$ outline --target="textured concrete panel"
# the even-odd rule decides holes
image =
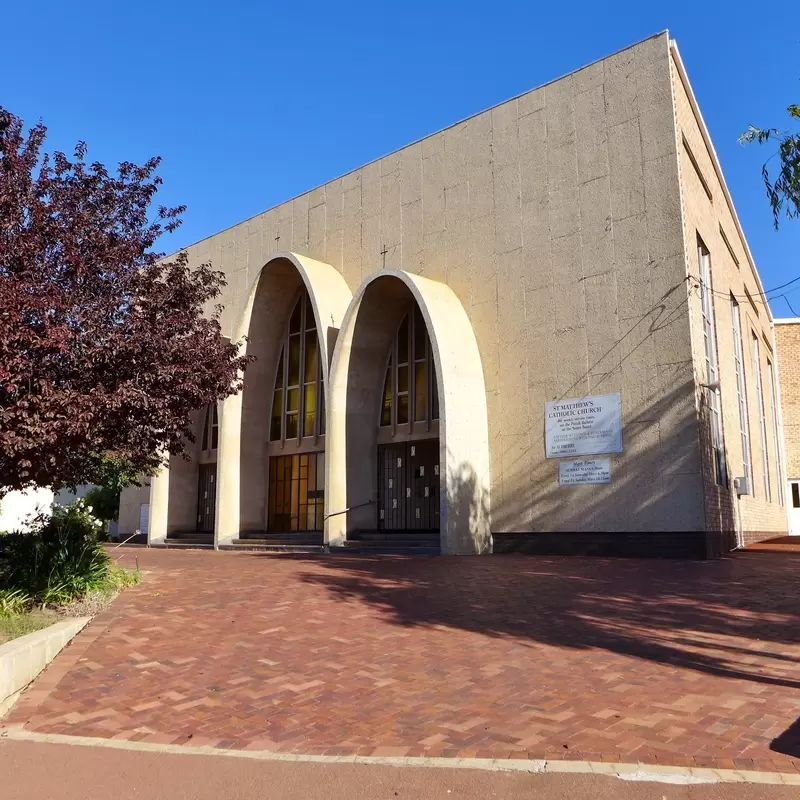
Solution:
[[[638,113],[638,103],[634,54],[632,48],[615,54],[604,60],[604,85],[606,109],[606,125],[611,127],[630,119],[636,118]]]
[[[519,139],[517,117],[517,106],[516,99],[492,109],[492,142],[493,158],[497,168],[502,169],[510,165],[517,165],[519,158]]]
[[[667,155],[674,154],[676,150],[676,141],[674,133],[674,115],[672,109],[672,90],[666,52],[663,58],[655,63],[639,68],[637,59],[636,81],[639,100],[639,120],[641,135],[643,157],[646,162]]]
[[[638,118],[633,118],[608,129],[608,148],[610,171],[611,203],[612,213],[615,220],[625,219],[633,215],[640,215],[645,212],[644,197],[644,183],[642,165],[641,135]]]
[[[465,183],[468,179],[467,167],[468,155],[468,140],[466,123],[462,123],[446,130],[443,135],[444,145],[442,168],[443,181],[446,188]]]
[[[649,257],[654,260],[666,259],[684,252],[680,193],[676,189],[678,185],[677,161],[674,156],[669,155],[643,163]]]
[[[504,168],[499,168],[495,174],[494,191],[495,196],[496,224],[496,235],[495,250],[499,255],[522,247],[520,188],[520,176],[518,164],[514,164]]]
[[[607,149],[607,138],[606,127],[602,123],[605,103],[603,87],[599,85],[577,95],[575,101],[575,122],[577,149],[578,175],[579,182],[586,182],[608,174],[609,168]]]
[[[517,103],[518,116],[521,118],[526,115],[545,108],[546,100],[545,91],[546,87],[540,87],[524,94],[519,97]]]
[[[401,201],[403,205],[421,200],[422,196],[422,143],[417,143],[404,149],[401,154],[400,169],[401,191]]]

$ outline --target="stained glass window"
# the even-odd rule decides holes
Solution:
[[[304,289],[294,307],[282,342],[273,391],[270,430],[270,439],[274,441],[314,436],[324,433],[324,402],[319,345],[313,309],[307,293]]]
[[[393,340],[388,358],[380,409],[380,426],[403,425],[413,422],[425,422],[438,419],[439,415],[438,393],[432,349],[424,318],[417,305],[404,317]]]

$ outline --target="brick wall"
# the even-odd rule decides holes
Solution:
[[[800,479],[800,318],[796,322],[776,324],[775,329],[779,374],[779,379],[786,459],[786,470],[788,479]]]
[[[697,397],[706,524],[710,554],[723,552],[735,543],[736,517],[739,513],[745,543],[786,533],[786,507],[779,502],[779,488],[783,489],[783,478],[779,476],[769,396],[768,370],[775,362],[771,312],[762,297],[755,270],[727,199],[709,145],[703,135],[702,123],[692,104],[673,51],[672,74],[689,295],[687,309],[692,335],[692,347]],[[710,253],[712,289],[720,389],[719,395],[729,487],[717,485],[705,393],[701,386],[707,382],[699,274],[698,235]],[[751,456],[753,493],[738,500],[732,490],[733,478],[744,474],[744,461],[735,360],[734,314],[731,296],[737,301],[741,320],[744,380]],[[758,337],[766,422],[770,499],[765,491],[752,338]]]

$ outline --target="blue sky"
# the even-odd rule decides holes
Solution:
[[[786,221],[776,234],[758,171],[773,149],[739,146],[736,138],[748,125],[787,126],[786,105],[800,102],[800,35],[775,5],[705,0],[696,3],[575,1],[570,3],[474,2],[290,2],[152,0],[124,3],[93,0],[40,0],[4,8],[4,74],[0,102],[30,123],[42,117],[50,129],[48,149],[70,149],[79,138],[88,141],[90,157],[112,164],[124,159],[138,161],[157,154],[163,156],[161,203],[189,205],[183,226],[162,248],[169,251],[211,234],[419,138],[666,28],[676,39],[717,150],[750,246],[767,289],[800,275],[800,220]],[[776,316],[790,316],[784,300],[772,303]],[[800,286],[787,297],[800,313]]]

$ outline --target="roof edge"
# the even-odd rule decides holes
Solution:
[[[677,41],[670,39],[670,52],[685,90],[702,136],[709,153],[715,171],[735,225],[744,247],[748,262],[767,312],[770,321],[775,321],[759,274],[751,251],[737,213],[729,190],[722,171],[720,162],[713,144],[706,124],[702,115],[678,49]]]
[[[669,36],[669,29],[664,29],[634,42],[547,81],[458,120],[444,127],[423,136],[349,170],[290,197],[278,203],[191,243],[186,245],[171,253],[168,257],[194,246],[250,221],[277,208],[349,175],[380,161],[405,149],[442,133],[503,105],[518,99],[532,92],[550,85],[625,51],[633,48],[652,39],[665,35]]]

